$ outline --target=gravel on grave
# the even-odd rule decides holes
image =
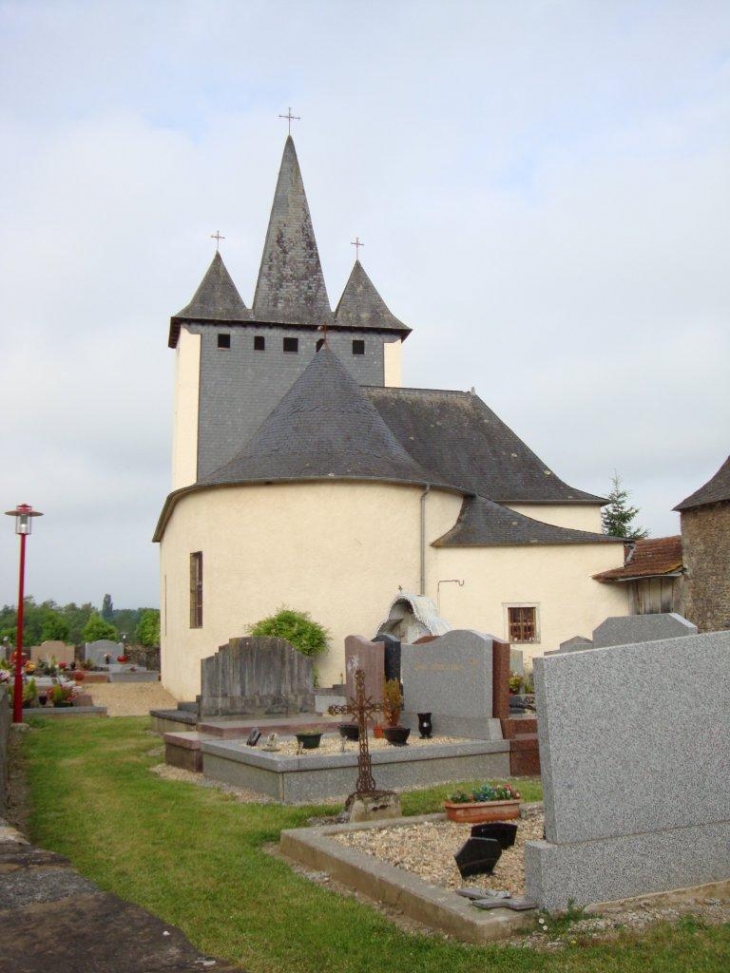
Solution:
[[[432,885],[454,890],[466,885],[483,889],[508,891],[514,896],[525,895],[524,860],[524,842],[543,838],[543,813],[539,810],[523,809],[524,817],[515,822],[518,826],[516,841],[512,848],[504,850],[491,876],[481,875],[462,880],[453,857],[470,836],[471,826],[444,820],[431,821],[381,829],[370,829],[331,836],[337,843],[359,850],[381,861],[415,874]]]
[[[319,747],[312,749],[299,749],[298,742],[293,734],[277,735],[276,745],[278,749],[273,751],[284,756],[300,756],[304,758],[344,753],[359,754],[359,745],[357,741],[343,741],[338,732],[323,734]],[[384,739],[378,739],[369,734],[368,739],[369,751],[374,752],[389,750],[407,752],[414,749],[420,749],[438,744],[474,743],[473,740],[449,737],[436,737],[426,740],[412,734],[406,746],[394,746]],[[263,732],[256,749],[265,751],[266,736]],[[243,749],[252,749],[246,745],[245,738],[237,742]]]

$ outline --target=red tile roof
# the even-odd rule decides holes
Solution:
[[[609,570],[593,576],[595,580],[602,582],[625,581],[635,578],[643,578],[661,576],[677,573],[683,569],[681,535],[652,539],[642,539],[626,545],[625,563],[623,567]]]

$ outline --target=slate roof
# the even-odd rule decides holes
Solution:
[[[639,539],[626,545],[627,549],[625,563],[622,567],[609,570],[593,576],[595,580],[603,582],[619,582],[642,578],[657,577],[678,574],[683,570],[682,540],[680,535],[661,538]]]
[[[371,479],[425,484],[434,480],[433,475],[422,469],[397,440],[373,405],[336,355],[324,344],[286,395],[236,456],[228,463],[199,481],[200,486],[251,482],[335,478]]]
[[[703,506],[730,500],[730,455],[714,476],[703,486],[673,508],[676,512],[694,509]]]
[[[442,480],[467,493],[475,493],[500,503],[606,503],[604,499],[568,486],[547,467],[477,395],[465,392],[421,389],[368,387],[364,391],[400,442],[420,465]]]
[[[229,322],[238,322],[251,320],[251,313],[241,298],[219,252],[216,253],[202,281],[189,304],[171,318],[168,344],[171,348],[176,346],[182,321]]]
[[[395,330],[404,332],[404,339],[411,330],[391,313],[358,259],[356,261],[335,312],[334,319],[334,326],[358,329]]]
[[[432,543],[436,547],[461,547],[555,545],[590,543],[616,543],[619,539],[602,534],[556,526],[538,521],[499,505],[483,497],[467,496],[464,500],[455,526]]]
[[[331,324],[332,316],[300,169],[292,137],[288,136],[286,141],[265,241],[253,305],[253,316],[257,321],[309,325]]]

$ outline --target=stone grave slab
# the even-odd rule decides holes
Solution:
[[[621,616],[608,618],[593,631],[593,647],[602,647],[631,644],[695,635],[698,631],[697,627],[677,613],[656,614]]]
[[[345,638],[345,650],[346,686],[348,700],[356,697],[355,673],[357,669],[362,669],[365,674],[365,696],[371,698],[373,702],[382,702],[385,667],[384,663],[385,651],[384,643],[380,641],[375,642],[358,635],[350,635]]]
[[[561,653],[535,661],[536,695],[544,796],[546,840],[528,843],[526,851],[527,890],[546,910],[565,909],[571,899],[579,906],[730,879],[730,774],[730,631],[594,649],[589,652]]]
[[[468,630],[453,630],[432,641],[416,645],[402,644],[401,670],[404,689],[405,709],[401,722],[414,728],[418,726],[417,713],[431,712],[434,734],[477,739],[502,739],[500,721],[493,718],[493,638]]]
[[[98,640],[84,645],[84,657],[85,661],[92,661],[94,665],[102,666],[107,664],[106,658],[108,655],[110,663],[116,663],[118,657],[123,655],[124,648],[122,643],[115,642],[111,640]]]

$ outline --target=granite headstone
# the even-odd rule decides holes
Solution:
[[[365,696],[371,698],[375,702],[382,702],[384,677],[384,655],[385,651],[383,642],[374,642],[357,635],[350,635],[345,638],[345,670],[346,690],[348,699],[354,699],[356,695],[355,672],[361,668],[365,674]]]
[[[677,613],[660,613],[654,614],[621,616],[608,618],[593,631],[593,647],[602,647],[632,644],[696,635],[698,631],[697,627]]]

